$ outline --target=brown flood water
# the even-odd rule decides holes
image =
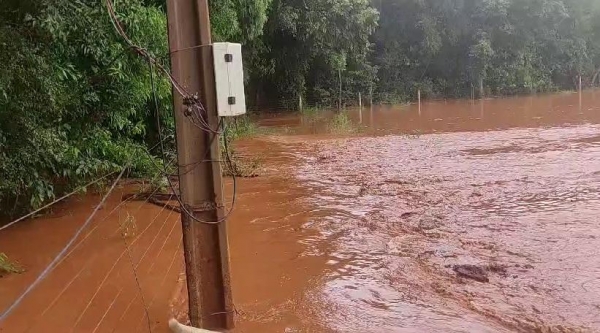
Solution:
[[[327,117],[316,121],[296,116],[265,116],[261,121],[264,126],[287,126],[291,135],[262,137],[239,143],[238,151],[265,159],[264,176],[240,180],[237,206],[229,225],[234,298],[239,314],[236,332],[600,332],[600,217],[600,91],[570,94],[477,101],[429,102],[421,106],[379,107],[348,111],[352,120],[361,130],[352,137],[326,134]],[[6,322],[0,324],[0,332],[148,332],[143,306],[117,224],[134,215],[138,229],[130,251],[149,312],[151,331],[165,333],[170,299],[182,266],[178,214],[141,202],[126,203],[108,215],[121,200],[118,192],[95,219],[96,231],[30,295]],[[60,206],[51,216],[25,222],[0,233],[0,250],[27,267],[27,273],[0,278],[0,311],[4,308],[30,283],[91,211],[99,196],[88,196]],[[456,275],[453,266],[466,264],[480,267],[490,282],[479,282]]]

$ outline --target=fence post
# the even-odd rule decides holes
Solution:
[[[484,99],[485,96],[484,87],[483,77],[480,77],[479,81],[480,97],[482,99]]]
[[[363,119],[362,110],[363,112],[362,99],[361,92],[359,92],[358,95],[359,113],[359,123],[361,123],[362,125]]]
[[[299,94],[298,97],[298,108],[301,113],[303,110],[303,104],[302,95]]]
[[[418,109],[420,115],[421,113],[421,91],[422,90],[418,89]]]
[[[360,91],[358,94],[358,101],[359,107],[362,111],[362,99]]]
[[[579,112],[583,111],[582,110],[582,77],[583,76],[579,75]]]
[[[341,69],[338,69],[339,87],[338,104],[338,111],[341,111],[342,109],[342,82]]]

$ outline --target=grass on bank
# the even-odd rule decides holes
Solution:
[[[316,107],[308,107],[304,108],[300,111],[300,115],[303,117],[310,118],[318,118],[323,110],[323,109]]]
[[[352,134],[358,132],[358,126],[352,122],[346,112],[339,112],[334,115],[330,120],[328,124],[328,131],[334,134]]]
[[[264,130],[259,127],[250,117],[246,115],[229,119],[225,119],[226,135],[230,142],[240,139],[255,136],[264,133]]]
[[[243,156],[238,153],[232,145],[237,140],[251,137],[266,133],[266,131],[258,126],[255,122],[251,120],[249,116],[242,116],[231,119],[227,119],[225,124],[226,132],[221,138],[221,158],[223,162],[223,167],[222,172],[223,176],[232,176],[250,178],[259,176],[263,165],[262,159],[255,156]],[[224,140],[227,140],[227,148]]]
[[[6,254],[4,253],[0,253],[0,277],[6,274],[16,274],[23,273],[24,271],[22,267],[21,267],[16,263],[10,260]]]
[[[307,107],[300,111],[300,115],[304,123],[314,123],[323,120],[326,124],[326,131],[329,133],[342,135],[347,134],[353,134],[359,131],[359,126],[352,122],[346,111],[335,111],[334,116],[329,117],[332,111],[331,109],[326,109],[318,107]]]

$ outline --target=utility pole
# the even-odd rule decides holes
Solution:
[[[209,329],[232,329],[234,324],[234,312],[230,281],[229,254],[226,223],[204,223],[199,221],[221,221],[224,217],[221,165],[217,161],[221,160],[219,148],[219,138],[195,125],[189,117],[183,98],[174,88],[173,94],[181,199],[190,215],[182,209],[183,240],[189,303],[189,317],[193,326]],[[172,74],[175,80],[191,94],[197,94],[206,111],[208,125],[216,131],[219,123],[216,108],[216,100],[214,70],[208,0],[167,0],[168,30]]]

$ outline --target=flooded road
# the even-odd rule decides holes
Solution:
[[[274,115],[261,118],[262,126],[285,129],[285,135],[272,135],[244,140],[235,147],[240,154],[261,158],[265,167],[260,178],[240,179],[237,203],[229,225],[234,302],[238,313],[237,332],[600,332],[600,154],[600,91],[572,94],[477,101],[445,101],[398,107],[378,107],[347,111],[350,121],[332,124],[333,115]],[[144,299],[149,300],[150,331],[166,333],[170,299],[182,267],[178,214],[146,203],[132,202],[115,209],[120,202],[120,193],[110,200],[96,221],[97,231],[44,282],[0,328],[0,332],[148,332],[143,304],[130,266],[136,265]],[[47,217],[23,223],[0,233],[0,250],[25,266],[27,273],[0,278],[0,310],[22,291],[91,211],[99,196],[91,196],[71,202]],[[138,221],[130,261],[118,233],[121,221],[131,215]]]
[[[304,295],[308,300],[301,303],[315,309],[313,320],[323,324],[332,332],[600,332],[600,217],[600,101],[590,92],[583,95],[580,105],[577,94],[490,100],[479,102],[433,102],[421,106],[408,106],[402,109],[379,108],[363,110],[362,117],[353,110],[352,119],[365,125],[361,135],[341,138],[324,135],[281,138],[309,150],[298,153],[299,162],[294,173],[306,191],[303,202],[315,211],[304,218],[304,227],[320,231],[318,235],[298,241],[310,244],[305,256],[327,257],[323,272],[306,278],[315,285]],[[301,120],[297,132],[301,134],[318,133],[326,127],[318,121],[307,127]],[[465,267],[480,273],[486,282],[477,282],[477,276],[460,274]],[[293,119],[279,120],[279,125],[293,126]],[[267,124],[278,125],[278,119],[266,119]]]

